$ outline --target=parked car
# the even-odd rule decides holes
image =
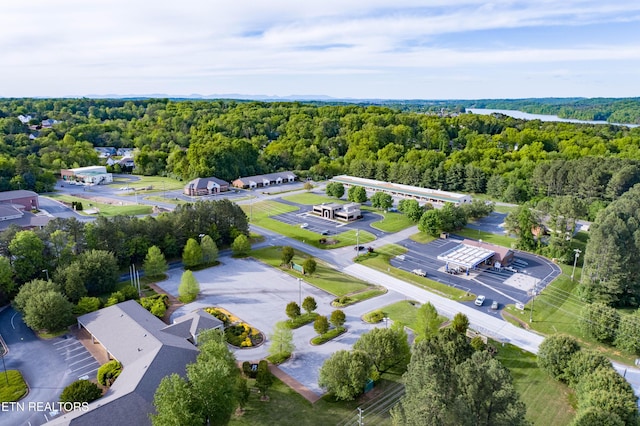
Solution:
[[[364,246],[360,245],[361,246],[356,246],[355,245],[354,250],[359,251],[364,250],[365,248]]]
[[[483,295],[479,295],[474,302],[476,306],[481,306],[483,305],[485,300],[485,296]]]
[[[491,305],[491,309],[493,310],[497,310],[499,307],[499,303],[495,300],[494,300]]]
[[[308,226],[308,223],[304,223],[300,225],[300,228],[304,228],[302,229],[308,228],[309,224]]]
[[[330,231],[328,230],[323,230],[321,233],[321,235],[329,235]]]
[[[427,274],[424,270],[420,269],[414,269],[413,268],[412,273],[419,276],[426,277],[427,275]]]

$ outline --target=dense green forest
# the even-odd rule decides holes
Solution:
[[[135,147],[136,174],[163,175],[184,179],[213,175],[229,181],[243,175],[289,169],[319,179],[343,173],[446,190],[486,193],[510,203],[576,192],[590,205],[600,206],[612,200],[640,180],[637,168],[640,157],[640,129],[608,125],[592,125],[518,120],[513,118],[463,114],[447,117],[380,106],[308,104],[294,102],[174,101],[164,99],[130,100],[53,99],[0,99],[0,190],[24,188],[41,192],[50,190],[60,168],[98,164],[99,160],[94,146]],[[48,118],[58,120],[51,128],[40,128],[41,121]],[[21,123],[19,115],[32,117],[29,123]]]

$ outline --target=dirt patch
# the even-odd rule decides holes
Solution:
[[[530,328],[529,324],[517,317],[510,313],[503,310],[501,314],[502,314],[503,318],[507,317],[517,322],[520,327],[524,329],[529,330]]]

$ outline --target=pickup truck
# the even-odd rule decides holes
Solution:
[[[427,274],[424,270],[420,269],[415,269],[411,271],[413,272],[412,273],[426,278]]]

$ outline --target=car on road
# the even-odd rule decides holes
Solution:
[[[426,277],[427,275],[427,274],[424,270],[420,269],[414,269],[413,268],[412,273],[419,276]]]
[[[361,246],[356,246],[355,245],[354,250],[359,251],[364,250],[365,248],[364,246],[360,245]]]
[[[499,307],[499,303],[495,300],[494,300],[491,305],[491,309],[493,310],[497,310]]]
[[[482,306],[484,303],[486,297],[483,295],[478,295],[474,303],[477,306]]]
[[[308,226],[308,223],[304,223],[300,225],[300,228],[304,229],[308,228],[309,224]]]

